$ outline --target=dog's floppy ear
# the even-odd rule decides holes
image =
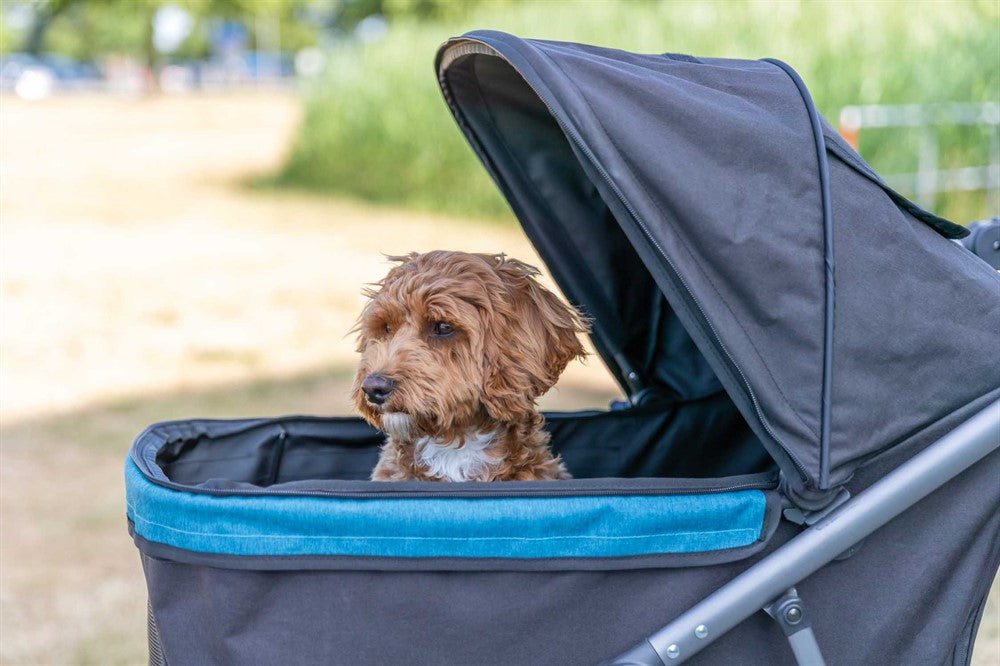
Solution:
[[[529,417],[535,412],[535,400],[553,386],[569,362],[586,354],[577,334],[588,331],[588,325],[577,310],[540,285],[535,279],[539,272],[534,267],[499,255],[488,257],[504,288],[500,294],[496,294],[493,311],[487,314],[484,354],[484,388],[482,402],[490,416],[499,421],[514,421]]]
[[[364,351],[369,337],[368,332],[365,327],[365,322],[375,306],[374,300],[384,288],[400,276],[404,272],[406,266],[419,257],[418,253],[412,252],[406,255],[383,255],[386,260],[396,263],[382,280],[364,286],[361,293],[368,301],[363,308],[361,314],[347,334],[356,336],[355,350],[360,353]]]

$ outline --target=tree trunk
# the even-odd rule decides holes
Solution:
[[[26,36],[23,49],[27,53],[37,56],[42,53],[46,33],[52,22],[78,0],[51,0],[37,9],[31,27]]]
[[[154,39],[154,19],[157,7],[152,3],[147,3],[145,9],[146,18],[143,45],[144,54],[147,71],[147,83],[149,92],[154,93],[160,91],[158,72],[159,59],[159,55],[156,49]]]

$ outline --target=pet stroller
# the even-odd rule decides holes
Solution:
[[[593,318],[593,344],[629,398],[606,411],[549,413],[546,427],[575,479],[555,482],[452,483],[368,482],[381,436],[359,419],[294,417],[230,421],[193,420],[156,424],[138,438],[127,461],[127,513],[148,581],[151,662],[173,666],[215,664],[667,664],[685,662],[729,664],[966,664],[1000,554],[1000,276],[957,242],[964,229],[922,210],[889,188],[818,114],[801,79],[782,62],[645,55],[483,31],[448,41],[435,63],[447,105],[567,297]]]

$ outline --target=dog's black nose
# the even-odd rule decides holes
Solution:
[[[362,384],[362,389],[371,403],[379,405],[383,404],[391,394],[395,387],[395,382],[381,375],[373,374],[366,377]]]

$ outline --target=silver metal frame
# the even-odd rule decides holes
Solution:
[[[891,174],[882,177],[894,189],[915,195],[920,206],[933,212],[936,194],[940,192],[963,191],[984,189],[989,192],[988,209],[994,211],[1000,208],[1000,104],[993,102],[980,103],[957,103],[847,106],[840,111],[839,124],[841,133],[857,151],[860,132],[864,128],[916,128],[919,133],[918,169],[917,173]],[[989,161],[987,165],[939,169],[939,145],[936,127],[953,125],[991,127],[989,142]]]
[[[973,417],[767,556],[638,645],[605,664],[609,666],[662,666],[682,663],[756,612],[772,604],[791,588],[954,477],[1000,447],[1000,401],[996,401]]]

